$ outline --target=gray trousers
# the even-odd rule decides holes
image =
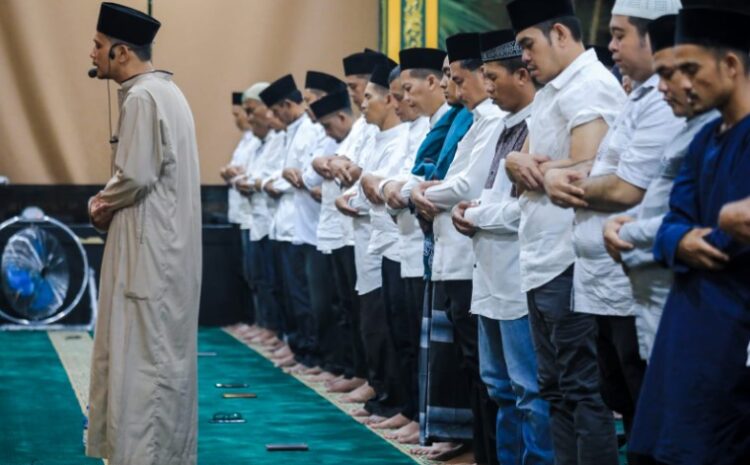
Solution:
[[[618,449],[612,413],[604,403],[600,393],[599,372],[597,362],[597,324],[594,315],[572,312],[571,307],[571,297],[573,270],[572,264],[567,270],[551,281],[527,293],[532,337],[537,357],[540,394],[550,405],[550,425],[556,465],[618,465]]]

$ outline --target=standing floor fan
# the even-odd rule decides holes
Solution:
[[[0,325],[0,330],[92,330],[95,323],[97,295],[94,273],[89,267],[87,255],[82,243],[72,230],[61,222],[44,214],[40,208],[28,207],[23,213],[0,224],[0,287],[2,291],[0,298],[0,314],[6,321]],[[77,307],[84,305],[87,300],[90,313],[87,321],[76,324],[66,324],[65,319]]]

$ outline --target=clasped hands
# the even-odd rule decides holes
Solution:
[[[550,157],[540,155],[533,155],[521,152],[511,152],[506,158],[506,170],[521,190],[544,191],[554,204],[564,208],[587,208],[588,204],[584,199],[584,189],[575,185],[576,182],[584,179],[588,176],[579,170],[571,168],[549,168]]]
[[[107,231],[112,220],[114,212],[109,204],[102,200],[101,193],[100,192],[90,199],[88,211],[91,222],[94,227],[99,230],[103,231]]]

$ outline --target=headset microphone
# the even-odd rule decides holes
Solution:
[[[87,73],[89,78],[94,78],[97,76],[98,72],[96,67],[92,67],[94,68],[89,69]]]

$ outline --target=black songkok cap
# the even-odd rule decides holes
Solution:
[[[232,92],[232,104],[235,105],[242,105],[243,93],[244,92],[238,92],[234,91],[236,92]]]
[[[146,45],[152,43],[157,32],[161,26],[160,22],[144,13],[134,9],[115,3],[103,2],[101,5],[96,30],[101,33],[113,38],[136,45]]]
[[[480,33],[459,33],[446,38],[446,45],[449,61],[451,63],[461,60],[477,59],[481,59],[480,44]]]
[[[368,49],[364,52],[359,52],[348,56],[343,59],[344,74],[347,76],[354,75],[371,74],[376,65],[385,59],[385,55]]]
[[[513,29],[517,33],[523,30],[549,20],[569,16],[575,16],[575,11],[573,6],[571,0],[515,0],[507,5],[507,9]]]
[[[481,57],[483,62],[497,61],[522,57],[522,50],[515,41],[515,33],[510,29],[504,30],[493,31],[480,34],[480,43]]]
[[[389,76],[391,72],[397,65],[393,60],[387,59],[381,61],[375,68],[371,74],[369,82],[370,82],[388,89],[390,84],[389,80]]]
[[[750,35],[747,30],[750,26],[750,16],[738,11],[705,7],[695,7],[680,10],[676,23],[676,44],[689,44],[713,47],[723,47],[741,50],[746,52],[750,51]]]
[[[328,93],[332,93],[338,90],[346,89],[346,84],[335,76],[323,72],[315,71],[308,71],[306,75],[305,88],[320,90]]]
[[[338,111],[351,109],[351,102],[348,92],[344,89],[329,94],[311,103],[310,108],[313,113],[318,120],[328,115]]]
[[[264,90],[260,93],[260,97],[264,104],[269,107],[283,100],[291,97],[299,92],[293,77],[290,73],[278,79],[272,83]]]
[[[664,49],[674,47],[675,43],[675,32],[677,15],[664,15],[650,22],[647,27],[651,45],[652,52],[655,53]]]
[[[446,53],[442,50],[431,48],[410,48],[399,51],[400,66],[402,71],[412,69],[427,69],[431,70],[442,71],[442,69]]]

